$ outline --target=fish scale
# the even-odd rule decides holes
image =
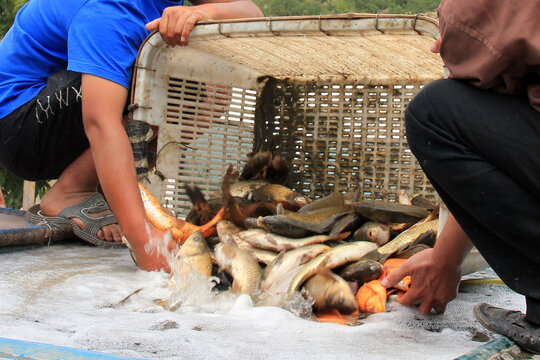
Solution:
[[[436,232],[438,228],[439,219],[433,220],[415,225],[401,233],[389,242],[377,249],[377,252],[383,255],[390,255],[399,251],[405,248],[414,242],[418,236],[426,232],[431,230]]]
[[[363,242],[353,242],[346,244],[337,246],[311,260],[303,266],[302,270],[297,274],[289,286],[287,293],[289,299],[291,299],[294,294],[307,279],[315,274],[322,267],[329,269],[332,269],[348,263],[360,260],[367,253],[377,248],[375,243],[361,241]]]

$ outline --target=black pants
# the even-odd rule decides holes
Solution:
[[[456,219],[492,268],[510,288],[526,297],[527,308],[526,319],[540,325],[540,113],[530,106],[526,97],[502,95],[489,90],[481,90],[466,83],[453,80],[439,80],[427,85],[408,105],[406,115],[406,129],[409,146],[442,199]]]
[[[0,120],[0,164],[9,171],[26,180],[46,180],[58,178],[65,168],[88,148],[89,144],[84,131],[82,120],[81,97],[81,74],[64,70],[51,76],[48,80],[46,87],[40,91],[36,97]]]

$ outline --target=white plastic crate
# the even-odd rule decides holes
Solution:
[[[396,201],[399,189],[433,198],[435,193],[410,151],[406,141],[403,117],[406,105],[425,83],[444,77],[442,60],[428,49],[439,34],[437,20],[423,16],[347,14],[330,16],[265,18],[202,23],[195,26],[187,47],[168,47],[157,33],[152,34],[141,47],[135,66],[131,102],[136,105],[131,118],[157,126],[157,170],[166,177],[163,181],[151,171],[149,189],[167,206],[181,215],[192,206],[183,188],[185,183],[196,183],[208,197],[218,189],[229,163],[240,170],[251,152],[258,149],[269,149],[287,159],[292,169],[292,188],[313,197],[326,195],[335,190],[346,191],[359,188],[362,198]]]

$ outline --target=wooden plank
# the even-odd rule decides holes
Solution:
[[[24,181],[23,186],[23,193],[22,206],[23,210],[27,210],[32,206],[35,204],[35,186],[36,186],[35,182]]]
[[[55,359],[72,360],[96,360],[131,359],[144,360],[140,358],[135,358],[123,357],[118,355],[66,347],[57,346],[44,343],[30,342],[4,338],[0,338],[0,360],[13,360],[17,359],[34,360],[51,360]]]

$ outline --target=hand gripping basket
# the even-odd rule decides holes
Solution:
[[[436,194],[408,148],[404,126],[404,111],[407,104],[424,84],[444,76],[443,64],[438,55],[428,50],[439,34],[438,21],[424,16],[347,14],[332,16],[263,18],[201,23],[194,28],[187,47],[168,47],[157,33],[150,35],[142,45],[135,64],[131,100],[131,124],[152,125],[157,142],[156,173],[147,171],[144,158],[139,164],[138,173],[149,181],[150,189],[164,205],[182,215],[192,206],[184,190],[184,183],[197,184],[209,198],[219,188],[229,163],[240,170],[253,151],[270,150],[288,160],[292,170],[292,188],[312,197],[324,196],[333,191],[359,190],[362,199],[396,200],[399,189],[435,198]],[[134,132],[129,135],[134,146],[142,138]]]

